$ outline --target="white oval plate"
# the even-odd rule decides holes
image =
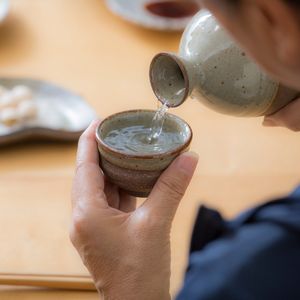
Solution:
[[[128,1],[124,0],[106,0],[106,4],[112,12],[126,20],[136,24],[147,28],[159,30],[178,31],[182,31],[190,21],[192,17],[174,19],[165,17],[157,16],[152,14],[145,9],[145,4],[149,4],[149,0],[132,0]]]
[[[83,98],[63,88],[44,81],[24,78],[0,78],[0,86],[10,89],[17,85],[23,85],[27,86],[32,90],[33,96],[37,106],[38,112],[38,116],[33,120],[26,122],[26,124],[18,124],[11,126],[6,126],[0,123],[0,146],[22,140],[33,139],[72,141],[76,141],[85,129],[87,128],[91,121],[97,118],[95,111],[89,106]]]
[[[0,23],[4,21],[4,20],[8,14],[9,8],[9,0],[0,0]]]

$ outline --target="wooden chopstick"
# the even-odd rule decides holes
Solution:
[[[4,273],[0,273],[0,285],[9,285],[28,286],[43,287],[60,289],[81,290],[91,290],[95,291],[96,289],[92,280],[90,276],[70,276],[66,275],[36,274],[22,274]]]

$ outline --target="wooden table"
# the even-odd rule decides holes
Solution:
[[[0,26],[0,76],[25,76],[49,80],[81,93],[102,117],[123,110],[134,108],[156,108],[156,102],[148,82],[148,66],[153,55],[160,51],[176,51],[181,34],[157,32],[143,29],[127,23],[112,15],[101,0],[53,0],[49,1],[29,0],[14,0],[8,20]],[[195,177],[175,219],[172,235],[172,273],[171,290],[174,295],[180,286],[186,262],[190,232],[197,208],[201,202],[217,208],[229,217],[250,206],[271,197],[275,197],[288,192],[299,182],[300,158],[300,136],[283,129],[267,129],[261,127],[261,119],[241,119],[220,115],[210,111],[194,100],[189,100],[181,107],[173,111],[190,123],[194,131],[193,149],[200,154],[200,163]],[[77,144],[25,143],[0,149],[0,239],[2,244],[0,248],[0,271],[77,274],[87,274],[80,260],[68,240],[70,190]],[[1,287],[0,294],[1,300],[12,299],[98,299],[97,294],[92,292],[74,292],[8,287]]]

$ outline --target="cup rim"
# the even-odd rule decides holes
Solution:
[[[157,110],[143,109],[137,109],[135,110],[129,110],[116,113],[109,116],[103,119],[96,128],[96,138],[98,145],[100,144],[102,148],[109,152],[111,152],[114,154],[121,155],[126,157],[139,159],[140,158],[146,159],[161,158],[168,156],[171,156],[179,152],[179,154],[183,150],[187,148],[188,148],[191,143],[193,136],[193,132],[190,126],[186,121],[179,117],[173,114],[168,113],[168,115],[172,116],[174,118],[178,119],[184,123],[188,128],[188,136],[186,141],[181,145],[171,150],[167,151],[163,153],[153,154],[140,154],[125,153],[121,151],[119,151],[107,145],[101,138],[99,132],[100,127],[108,120],[119,115],[122,115],[126,113],[130,113],[147,112],[155,113],[156,111]]]

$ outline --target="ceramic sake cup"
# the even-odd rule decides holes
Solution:
[[[147,197],[161,174],[178,155],[188,150],[192,139],[192,131],[189,125],[183,119],[171,114],[167,114],[164,124],[164,128],[178,133],[182,142],[169,151],[149,154],[145,153],[133,153],[117,150],[105,143],[105,138],[110,131],[120,129],[130,126],[143,125],[150,127],[153,118],[156,111],[146,110],[132,110],[115,114],[105,119],[101,122],[96,130],[96,137],[100,154],[100,165],[104,173],[110,181],[129,194],[138,197]]]

